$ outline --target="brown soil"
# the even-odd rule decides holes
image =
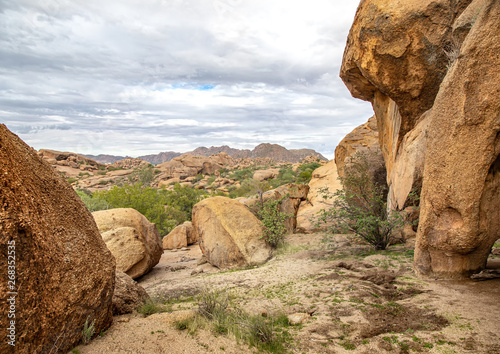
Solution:
[[[288,237],[286,247],[264,266],[236,271],[221,271],[207,264],[197,265],[201,257],[199,247],[195,245],[184,251],[165,251],[159,265],[138,281],[151,295],[173,300],[172,313],[155,314],[147,317],[137,313],[115,317],[112,327],[88,345],[77,348],[80,353],[253,353],[257,350],[226,335],[214,334],[207,330],[200,330],[193,335],[174,329],[173,322],[196,308],[196,294],[207,289],[221,289],[229,293],[237,306],[252,314],[284,312],[290,314],[299,312],[309,314],[304,324],[288,328],[294,339],[287,349],[291,353],[402,353],[417,352],[440,353],[500,353],[499,329],[500,307],[497,302],[500,291],[500,278],[480,282],[462,281],[423,280],[416,278],[412,270],[412,250],[402,245],[391,246],[388,251],[374,252],[369,246],[359,243],[347,236],[337,235],[331,243],[333,248],[326,247],[321,234],[304,235],[296,234]],[[498,265],[498,261],[493,258],[490,264]]]

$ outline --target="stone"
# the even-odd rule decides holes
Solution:
[[[379,146],[379,141],[376,117],[372,116],[367,122],[359,126],[345,136],[337,146],[335,150],[335,162],[337,166],[337,171],[339,176],[344,177],[344,171],[345,167],[349,162],[350,157],[357,153],[366,153],[368,154],[373,153],[377,155],[383,160],[382,153]]]
[[[193,229],[193,225],[191,221],[187,221],[182,224],[177,226],[167,235],[163,239],[163,250],[169,250],[177,248],[182,248],[192,244],[198,242],[197,236]]]
[[[113,315],[120,315],[130,313],[137,309],[142,303],[149,299],[149,296],[145,289],[124,272],[117,270],[116,275],[115,288],[112,300],[113,306]]]
[[[272,255],[271,249],[262,238],[263,232],[261,223],[244,205],[237,201],[224,197],[213,197],[202,200],[193,207],[192,222],[199,239],[200,248],[210,264],[222,269],[240,268],[264,264]]]
[[[119,208],[99,211],[92,213],[104,241],[111,252],[115,256],[117,269],[127,273],[131,278],[135,279],[149,272],[159,261],[163,251],[161,238],[155,224],[151,223],[140,213],[134,209],[130,208]]]
[[[458,58],[451,66],[441,86],[430,114],[421,198],[421,212],[415,252],[415,269],[420,276],[452,278],[466,277],[483,269],[495,240],[499,239],[500,221],[500,93],[499,85],[500,79],[500,26],[500,1],[488,1],[478,14],[477,18],[462,44]]]
[[[266,170],[258,170],[254,172],[253,179],[260,181],[262,181],[274,178],[279,175],[279,169],[268,169]]]
[[[0,304],[0,310],[6,321],[2,322],[0,352],[4,353],[11,352],[7,334],[7,316],[12,304],[8,302],[8,291],[15,292],[15,325],[15,350],[20,353],[33,353],[66,352],[81,342],[83,326],[86,320],[94,321],[96,333],[107,329],[112,323],[112,298],[115,281],[115,261],[102,239],[91,214],[68,183],[58,175],[50,165],[37,155],[36,151],[28,146],[2,124],[0,130],[0,243],[2,250],[0,257],[2,271],[0,277],[3,299]],[[8,279],[8,263],[13,261],[15,255],[15,278]]]
[[[320,191],[324,188],[328,188],[329,192],[333,193],[337,190],[342,188],[337,172],[337,167],[335,161],[331,160],[326,164],[313,171],[311,179],[309,183],[309,191],[307,195],[307,200],[302,202],[297,213],[297,224],[308,232],[314,231],[316,227],[314,225],[317,214],[322,209],[326,210],[332,207],[332,201],[324,199]]]
[[[444,0],[433,0],[397,2],[386,0],[361,1],[349,34],[342,64],[340,76],[353,96],[371,102],[376,115],[380,147],[385,161],[389,187],[398,185],[391,180],[397,157],[404,148],[402,144],[407,133],[414,129],[424,113],[431,109],[447,69],[448,59],[444,49],[452,45],[454,40],[451,25],[464,11],[471,0],[462,0],[451,2]],[[407,188],[403,188],[397,192],[399,194]],[[418,140],[423,143],[422,136]]]
[[[295,313],[287,316],[290,325],[298,325],[303,323],[312,317],[307,313]]]

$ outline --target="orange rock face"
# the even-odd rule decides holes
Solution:
[[[483,268],[493,244],[500,236],[500,185],[499,172],[500,92],[498,84],[500,80],[500,3],[494,0],[432,1],[414,1],[364,0],[360,4],[348,41],[342,65],[341,76],[353,95],[372,102],[377,119],[380,146],[387,166],[389,190],[389,205],[395,209],[404,209],[408,194],[413,188],[421,186],[420,224],[418,229],[415,255],[415,270],[422,276],[454,278],[464,277]]]
[[[205,199],[194,206],[192,221],[195,231],[198,235],[201,250],[211,264],[221,269],[238,268],[263,264],[271,257],[271,249],[261,237],[263,233],[261,223],[244,205],[237,201],[226,197],[213,197]]]
[[[53,171],[52,167],[41,159],[34,150],[29,147],[3,125],[0,125],[0,246],[2,250],[0,257],[0,267],[3,271],[0,276],[1,292],[4,296],[9,292],[17,292],[12,303],[1,301],[0,310],[2,314],[0,353],[10,352],[7,340],[7,315],[11,309],[16,316],[9,320],[14,320],[16,353],[48,353],[55,350],[65,352],[81,340],[83,327],[86,320],[95,321],[95,329],[97,333],[108,328],[112,321],[112,298],[115,281],[115,260],[103,242],[92,216],[71,187]],[[11,266],[15,264],[15,276],[9,280],[7,272],[9,260]],[[14,246],[11,251],[8,258],[8,245]]]

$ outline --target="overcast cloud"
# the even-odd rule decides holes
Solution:
[[[93,154],[103,153],[136,156],[164,151],[188,151],[200,146],[229,145],[236,148],[252,148],[263,142],[276,143],[289,148],[312,148],[332,159],[335,147],[343,136],[373,115],[370,104],[352,98],[338,76],[345,42],[359,0],[161,0],[151,1],[129,0],[112,1],[38,0],[0,0],[0,115],[2,123],[36,149],[44,148]]]

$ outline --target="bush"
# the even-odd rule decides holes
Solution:
[[[76,192],[82,200],[88,209],[92,212],[96,211],[109,209],[110,205],[107,201],[98,197],[93,197],[91,193],[85,193],[84,191],[80,190],[76,190]]]
[[[328,210],[321,210],[319,217],[319,223],[331,224],[330,231],[334,233],[343,232],[352,232],[359,236],[379,250],[384,250],[392,240],[393,231],[403,226],[404,222],[403,216],[397,212],[388,212],[386,203],[387,187],[379,181],[385,180],[371,170],[369,160],[370,155],[362,154],[356,154],[345,168],[345,176],[340,178],[343,188],[332,194],[326,190],[322,190],[323,198],[327,199],[334,198],[333,207]]]
[[[271,247],[276,248],[284,242],[284,238],[287,231],[285,221],[293,215],[282,213],[280,210],[280,206],[283,200],[288,197],[288,195],[278,200],[270,200],[261,204],[259,209],[256,212],[264,227],[264,232],[262,237]]]
[[[84,202],[91,211],[97,207],[90,202],[98,202],[107,207],[98,210],[113,208],[132,208],[138,211],[146,217],[150,222],[155,223],[159,231],[162,236],[166,235],[178,225],[190,219],[193,206],[205,196],[206,192],[187,187],[183,187],[178,184],[175,185],[173,191],[143,186],[140,182],[133,185],[115,186],[107,191],[99,191],[94,193],[90,199],[86,196],[80,195]]]
[[[282,319],[287,317],[282,314],[265,318],[259,315],[250,315],[230,302],[227,294],[221,291],[211,291],[205,290],[198,296],[198,312],[195,317],[179,320],[174,323],[174,327],[179,330],[188,330],[189,333],[194,334],[198,328],[209,328],[217,335],[223,335],[232,334],[239,341],[246,342],[249,346],[254,347],[260,352],[265,351],[275,353],[286,353],[291,339],[291,335],[286,329],[290,324]]]

